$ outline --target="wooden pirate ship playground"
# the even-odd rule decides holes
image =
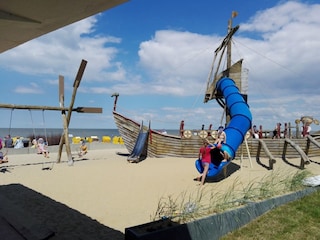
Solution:
[[[229,131],[228,135],[228,139],[232,139],[237,138],[233,131],[236,127],[241,132],[233,146],[228,146],[233,158],[247,158],[251,161],[252,158],[256,159],[260,165],[272,170],[278,158],[293,166],[303,169],[305,165],[311,163],[314,156],[320,156],[320,146],[319,139],[317,135],[306,134],[305,129],[312,123],[319,124],[319,122],[311,117],[304,116],[295,121],[296,127],[291,127],[291,123],[284,131],[277,129],[277,137],[273,138],[265,135],[261,129],[259,138],[254,138],[254,133],[251,124],[251,113],[247,105],[247,81],[246,70],[242,66],[243,59],[238,60],[235,64],[231,64],[231,41],[233,36],[240,26],[232,27],[232,17],[228,25],[228,34],[223,40],[220,46],[216,49],[212,66],[210,70],[205,93],[204,102],[215,100],[223,108],[226,115],[226,131]],[[128,161],[133,162],[138,162],[148,157],[154,157],[159,158],[167,156],[179,157],[196,158],[204,139],[214,142],[217,135],[217,131],[209,129],[198,129],[194,130],[184,129],[183,123],[180,124],[180,135],[172,135],[155,130],[150,127],[151,123],[145,125],[130,118],[117,111],[117,101],[120,93],[113,93],[114,101],[113,116],[120,134],[129,153]],[[235,90],[229,95],[238,96],[234,103],[230,103],[226,91],[218,88],[221,84],[218,82],[225,78],[232,79],[231,87]],[[223,71],[219,69],[224,55],[226,55],[227,65]],[[294,164],[289,161],[293,158],[301,158],[300,164]],[[232,111],[233,104],[236,104],[241,101],[241,107]],[[234,119],[240,115],[243,117],[240,121]],[[290,133],[292,128],[296,128],[295,134]],[[233,121],[236,125],[230,127],[229,124]],[[215,62],[219,63],[215,70]],[[302,123],[302,132],[299,123]]]

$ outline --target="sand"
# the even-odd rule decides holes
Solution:
[[[30,151],[26,154],[9,154],[9,163],[0,165],[0,196],[6,196],[13,203],[22,205],[24,188],[28,193],[33,192],[41,194],[42,198],[46,198],[46,204],[41,205],[41,212],[45,212],[45,209],[51,210],[54,208],[50,204],[66,207],[90,218],[112,230],[104,239],[124,239],[125,228],[149,222],[155,214],[159,200],[171,196],[175,197],[183,193],[195,193],[202,187],[206,191],[220,193],[226,191],[235,183],[240,188],[254,181],[259,181],[276,171],[281,174],[290,174],[301,170],[289,165],[278,159],[273,171],[268,170],[260,165],[253,158],[250,163],[249,159],[234,160],[228,172],[229,176],[225,179],[215,179],[201,186],[192,179],[198,175],[194,165],[195,159],[170,157],[162,158],[149,158],[137,164],[128,163],[126,155],[117,155],[117,151],[124,154],[127,152],[123,145],[110,145],[103,149],[90,150],[83,159],[75,158],[74,166],[68,166],[66,154],[62,153],[62,163],[55,163],[57,156],[57,152],[51,152],[49,160]],[[320,175],[320,165],[314,162],[305,166],[313,175]],[[68,215],[63,217],[67,224],[80,226],[79,220],[68,220]],[[299,165],[300,159],[293,159],[292,163]],[[27,211],[25,206],[19,207],[23,213]],[[53,228],[54,222],[47,224]],[[312,159],[319,163],[320,158]],[[28,202],[33,201],[30,194]],[[44,168],[53,168],[50,170],[41,170]],[[51,221],[55,212],[51,213]],[[268,160],[264,159],[266,165]]]

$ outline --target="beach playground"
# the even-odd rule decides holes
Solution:
[[[212,196],[227,192],[231,189],[240,190],[249,184],[255,182],[260,182],[273,174],[284,177],[302,171],[285,163],[279,159],[272,170],[267,170],[252,160],[252,168],[249,159],[243,159],[242,163],[236,159],[232,162],[232,168],[228,170],[228,177],[209,181],[202,187],[192,179],[198,174],[194,165],[195,159],[167,157],[163,158],[149,158],[137,164],[131,164],[127,162],[126,150],[124,145],[98,143],[89,147],[88,154],[82,158],[74,158],[74,166],[68,166],[65,153],[62,154],[61,163],[55,163],[57,152],[51,151],[49,159],[34,153],[17,154],[9,153],[9,163],[0,165],[0,181],[1,211],[3,215],[13,218],[19,216],[20,226],[27,225],[31,232],[44,236],[52,235],[51,239],[124,239],[125,228],[131,227],[152,221],[155,217],[159,201],[171,197],[176,200],[182,195],[195,195],[200,191],[208,193]],[[306,168],[313,175],[320,175],[320,158],[316,157]]]

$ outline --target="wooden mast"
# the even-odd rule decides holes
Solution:
[[[231,45],[232,47],[231,41],[231,37],[227,44],[227,69],[231,69],[230,68],[232,64],[231,59],[232,58],[231,53]],[[237,12],[233,11],[232,12],[231,17],[228,22],[228,34],[232,32],[233,18],[235,18],[238,14]]]
[[[231,17],[228,22],[228,32],[226,36],[218,47],[216,48],[214,57],[208,77],[207,84],[207,88],[205,93],[204,102],[205,103],[213,99],[215,99],[218,101],[219,105],[223,107],[222,97],[216,90],[216,85],[217,81],[219,81],[221,77],[225,76],[229,77],[231,69],[235,69],[235,65],[240,65],[240,69],[242,60],[232,66],[231,55],[231,44],[232,38],[235,33],[239,28],[239,26],[232,27],[232,19],[237,16],[237,13],[233,11]],[[226,56],[227,65],[225,70],[220,72],[220,67],[224,58]],[[217,59],[217,64],[216,62]]]
[[[230,69],[232,64],[231,60],[232,60],[231,50],[232,42],[232,35],[227,43],[227,66],[226,77],[229,77],[230,75]],[[233,18],[237,16],[237,12],[233,11],[232,12],[231,17],[228,22],[228,35],[232,32]],[[224,107],[225,111],[226,119],[226,126],[229,123],[231,118],[230,115],[228,108]]]

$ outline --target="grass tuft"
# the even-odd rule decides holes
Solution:
[[[305,187],[301,184],[303,179],[310,175],[308,171],[304,170],[289,175],[279,171],[274,171],[260,180],[253,180],[246,185],[242,186],[243,184],[237,178],[227,190],[219,193],[211,191],[211,188],[200,188],[194,193],[183,192],[176,197],[172,196],[163,197],[159,200],[157,208],[150,220],[155,221],[161,219],[171,219],[176,222],[183,223],[189,222],[196,219],[216,213],[220,213],[231,209],[239,207],[250,202],[258,202],[272,197],[289,193],[293,191],[300,190]]]

